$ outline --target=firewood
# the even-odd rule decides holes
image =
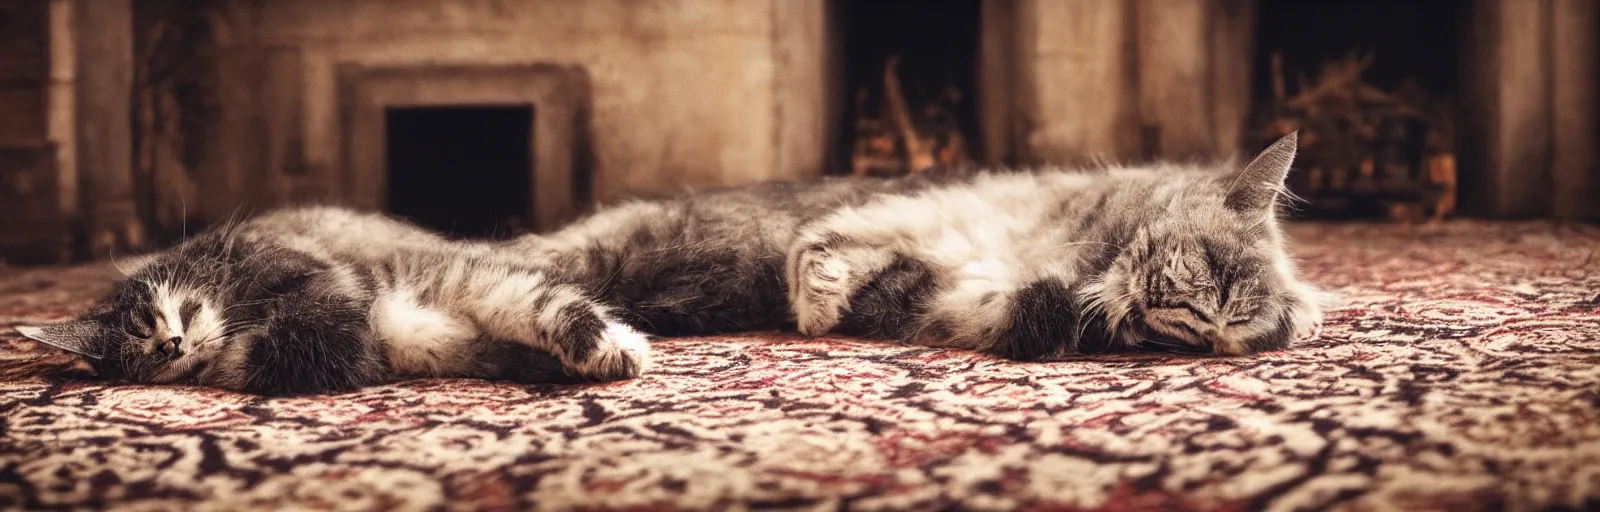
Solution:
[[[950,167],[955,167],[967,164],[969,159],[966,152],[964,139],[959,132],[952,132],[948,134],[948,139],[938,153],[938,163],[943,166]]]
[[[896,56],[886,60],[882,92],[858,89],[855,97],[854,122],[849,159],[850,171],[852,176],[896,176],[927,171],[935,166],[964,167],[973,163],[968,144],[971,135],[964,132],[960,104],[966,96],[954,83],[947,83],[932,97],[908,95],[899,74],[900,59]],[[927,84],[913,83],[913,87]]]
[[[869,107],[870,92],[863,88],[856,92],[856,116],[854,128],[855,134],[851,151],[851,174],[857,177],[898,174],[903,165],[897,151],[897,137],[884,121],[874,116]]]
[[[1291,175],[1290,188],[1310,202],[1312,210],[1323,214],[1376,216],[1409,222],[1443,218],[1453,213],[1455,192],[1450,109],[1448,100],[1435,99],[1415,81],[1409,81],[1390,91],[1365,82],[1362,76],[1374,60],[1372,55],[1351,54],[1323,64],[1314,78],[1302,77],[1294,91],[1284,90],[1284,65],[1281,54],[1275,53],[1271,62],[1272,98],[1260,108],[1252,131],[1260,144],[1298,129],[1302,155],[1296,163],[1309,171]]]
[[[901,141],[906,151],[909,171],[913,173],[920,173],[934,166],[935,161],[931,151],[925,148],[914,127],[898,76],[897,69],[901,58],[895,54],[886,61],[884,73],[885,90],[887,107],[896,130],[900,133]]]
[[[1432,212],[1430,220],[1436,223],[1453,214],[1456,206],[1457,174],[1454,154],[1448,153],[1432,155],[1428,160],[1427,165],[1429,182],[1434,190],[1430,190],[1429,206]]]
[[[1286,102],[1287,106],[1291,108],[1307,108],[1327,95],[1350,94],[1350,88],[1360,77],[1371,64],[1373,56],[1369,55],[1365,57],[1344,60],[1326,64],[1315,85],[1308,89],[1300,92]]]

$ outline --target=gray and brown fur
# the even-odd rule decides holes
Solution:
[[[1280,348],[1320,320],[1315,291],[1297,279],[1277,223],[1277,206],[1295,142],[1290,136],[1241,169],[1168,166],[1087,171],[949,172],[886,180],[828,179],[813,183],[774,183],[614,205],[554,233],[500,242],[454,241],[381,215],[324,207],[289,209],[218,227],[146,259],[103,302],[75,321],[19,329],[32,338],[88,356],[103,375],[140,382],[186,382],[268,394],[335,391],[415,376],[457,376],[533,380],[559,377],[604,380],[632,378],[649,369],[647,334],[681,335],[792,328],[815,335],[832,332],[977,349],[1020,360],[1130,347],[1237,354]]]
[[[983,350],[1019,360],[1134,347],[1238,355],[1286,347],[1291,340],[1310,334],[1320,322],[1322,295],[1299,279],[1287,252],[1278,217],[1283,181],[1295,154],[1296,137],[1290,134],[1243,167],[1166,165],[1086,171],[984,174],[960,185],[880,197],[865,204],[843,207],[802,227],[789,253],[786,277],[799,332],[814,335],[837,332]]]

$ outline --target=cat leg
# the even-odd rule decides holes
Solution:
[[[1093,340],[1105,337],[1103,326],[1091,325],[1094,321],[1086,316],[1077,294],[1073,292],[1068,280],[1054,275],[1036,278],[1022,285],[996,280],[970,277],[959,279],[950,287],[937,293],[930,301],[910,341],[923,345],[960,347],[989,353],[1010,359],[1026,361],[1081,353],[1086,348],[1098,346]]]
[[[959,268],[948,268],[934,262],[934,255],[918,253],[916,245],[903,243],[882,225],[869,230],[853,229],[850,236],[828,231],[805,232],[789,255],[788,274],[791,302],[800,332],[811,336],[832,332],[854,336],[892,339],[922,344],[983,349],[993,344],[993,339],[1005,325],[1004,302],[1015,289],[1013,270],[1001,262],[989,260],[971,262]]]
[[[1070,268],[1027,269],[1005,258],[1005,253],[962,260],[951,256],[972,245],[970,237],[945,235],[938,244],[926,245],[907,243],[891,224],[844,223],[850,230],[804,232],[788,256],[787,271],[790,297],[800,331],[810,336],[833,332],[849,335],[888,338],[924,345],[954,347],[982,351],[1017,360],[1035,360],[1050,356],[1076,354],[1085,349],[1084,341],[1104,338],[1104,328],[1088,325],[1082,302],[1073,288],[1075,272]]]
[[[850,296],[847,309],[842,313],[833,331],[843,335],[870,338],[910,340],[917,330],[917,319],[927,311],[929,298],[937,291],[937,272],[929,263],[913,258],[896,255],[888,265],[878,271],[872,279],[854,291]]]
[[[477,292],[469,295],[468,313],[489,337],[520,343],[555,356],[566,372],[575,377],[604,381],[628,379],[639,376],[646,370],[649,354],[648,337],[618,320],[609,308],[592,299],[578,286],[551,281],[543,272],[513,272],[508,274],[481,276],[484,282],[470,288]]]
[[[791,306],[796,316],[798,331],[809,336],[819,336],[831,332],[840,322],[842,314],[849,310],[851,297],[863,286],[872,281],[883,270],[895,261],[895,255],[888,248],[868,245],[838,235],[820,235],[802,238],[789,253],[786,265],[786,274]]]
[[[1097,349],[1106,343],[1105,327],[1087,314],[1079,295],[1065,279],[1058,277],[1044,277],[1031,282],[1014,291],[1005,306],[1006,328],[1001,331],[987,351],[1008,359],[1028,361],[1083,353],[1088,349]]]
[[[382,347],[371,340],[366,301],[339,292],[339,286],[321,282],[334,280],[317,276],[306,289],[282,295],[264,307],[269,311],[264,324],[240,330],[213,362],[196,376],[200,384],[267,395],[286,395],[348,391],[389,380],[392,376],[385,363]]]
[[[1288,318],[1290,322],[1290,342],[1311,340],[1321,334],[1324,308],[1336,306],[1339,299],[1336,295],[1319,289],[1298,279],[1290,277],[1287,286],[1291,298],[1286,301],[1289,313]]]
[[[1008,304],[1016,287],[1009,282],[959,273],[943,272],[924,260],[882,251],[869,252],[860,247],[817,255],[836,268],[846,268],[845,279],[829,280],[834,276],[815,272],[800,272],[799,277],[809,293],[797,298],[797,312],[803,320],[807,311],[813,320],[824,314],[837,315],[835,324],[821,331],[868,338],[889,339],[927,345],[987,350],[994,346],[1010,324]],[[885,255],[889,262],[881,267],[851,265],[864,260],[876,263],[862,254]],[[954,282],[941,282],[940,274],[955,274]],[[865,281],[856,286],[852,281]]]
[[[1015,360],[1037,360],[1045,357],[1075,354],[1081,351],[1080,342],[1101,332],[1083,324],[1078,303],[1063,279],[1042,278],[1020,287],[1008,282],[972,277],[961,278],[946,286],[940,286],[926,265],[910,258],[898,257],[891,264],[853,294],[834,332],[848,335],[899,340],[922,345],[961,348],[982,351]]]

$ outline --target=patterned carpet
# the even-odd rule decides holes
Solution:
[[[463,380],[416,381],[339,396],[269,400],[203,389],[115,386],[60,376],[72,363],[17,338],[9,325],[67,317],[103,288],[110,273],[103,265],[0,273],[0,508],[182,508],[202,501],[217,509],[714,509],[737,508],[981,509],[1471,509],[1600,508],[1600,229],[1592,227],[1459,223],[1430,228],[1371,225],[1296,225],[1299,253],[1312,280],[1343,295],[1320,338],[1285,351],[1249,358],[1190,359],[1136,356],[1039,364],[1011,364],[966,353],[858,342],[770,336],[661,341],[656,373],[634,381],[593,386],[522,386]]]

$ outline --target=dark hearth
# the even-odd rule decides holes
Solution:
[[[393,108],[387,111],[388,208],[390,212],[453,235],[481,237],[506,236],[526,228],[530,199],[530,146],[533,109],[527,106],[461,107]]]
[[[976,160],[978,136],[974,94],[979,32],[980,3],[975,0],[894,0],[862,2],[842,2],[838,9],[842,26],[846,102],[842,150],[850,174],[884,176],[924,171],[935,166],[962,166]]]

